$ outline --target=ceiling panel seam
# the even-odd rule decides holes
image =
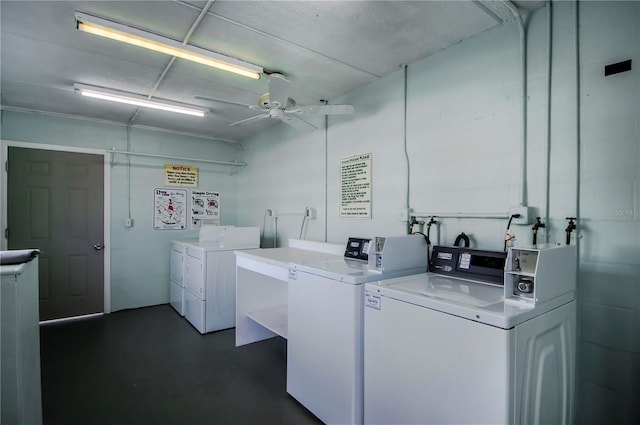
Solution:
[[[382,76],[335,58],[329,56],[317,51],[271,34],[225,17],[210,11],[207,14],[231,24],[255,33],[287,45],[300,49],[331,61],[338,64],[342,65],[376,78],[380,78]],[[200,8],[182,0],[173,0],[180,4],[193,9],[200,10]]]
[[[201,10],[196,19],[191,26],[184,38],[182,42],[181,41],[182,46],[186,46],[193,33],[197,28],[200,24],[202,20],[207,13],[210,7],[214,0],[209,0],[202,10]],[[175,62],[176,58],[177,57],[173,56],[165,67],[163,71],[152,88],[150,92],[147,96],[148,100],[152,98],[160,85]],[[137,109],[129,120],[128,125],[131,126],[133,122],[140,112],[140,108]]]

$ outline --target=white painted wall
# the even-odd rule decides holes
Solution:
[[[224,169],[201,167],[201,186],[223,192],[223,224],[262,225],[267,208],[285,213],[278,220],[278,246],[285,245],[288,238],[299,238],[304,207],[317,208],[318,219],[307,223],[306,239],[345,243],[346,237],[403,234],[406,227],[394,217],[410,198],[410,206],[420,212],[503,212],[520,201],[520,83],[518,31],[512,22],[418,62],[408,67],[406,140],[411,173],[409,185],[404,148],[404,71],[398,71],[330,103],[353,103],[357,113],[350,117],[330,117],[326,133],[321,119],[312,121],[323,129],[302,135],[282,124],[246,141],[244,153],[214,142],[136,130],[132,132],[132,150],[221,159],[242,159],[250,165],[232,177]],[[573,2],[554,2],[549,214],[545,220],[550,241],[563,241],[567,216],[580,215],[579,316],[577,423],[636,423],[640,417],[640,249],[640,45],[640,2],[591,1],[580,3],[580,100],[577,104]],[[151,232],[151,190],[161,182],[161,167],[165,160],[132,159],[132,208],[136,227],[124,229],[125,170],[121,162],[112,169],[112,294],[114,310],[168,302],[168,241],[188,236],[185,232]],[[546,207],[544,173],[546,150],[546,21],[544,8],[532,15],[529,28],[527,189],[528,203],[544,218]],[[3,112],[2,139],[97,148],[126,148],[125,128],[55,118]],[[339,219],[339,158],[370,152],[373,156],[373,219]],[[473,246],[501,249],[505,220],[443,219],[433,239],[449,245],[462,230],[471,236]],[[604,78],[603,65],[633,58],[633,71]],[[521,244],[530,242],[530,226],[513,226]],[[263,247],[273,245],[273,219],[267,218]],[[581,114],[579,157],[577,143],[577,105]]]
[[[403,234],[405,227],[395,219],[397,209],[404,206],[409,192],[409,206],[420,212],[507,213],[509,207],[520,203],[520,104],[520,69],[518,29],[513,21],[408,66],[406,139],[411,175],[407,185],[407,164],[404,154],[404,74],[403,69],[331,102],[354,104],[357,113],[352,117],[330,117],[328,130],[302,135],[277,127],[245,142],[245,157],[251,165],[239,175],[239,225],[261,224],[264,209],[318,207],[318,220],[310,223],[307,238],[342,243],[350,236]],[[580,237],[573,234],[572,243],[579,243],[580,257],[578,291],[579,306],[577,423],[637,423],[640,410],[640,324],[640,106],[640,2],[580,2],[580,103],[577,94],[574,3],[554,2],[551,94],[550,189],[546,192],[545,175],[547,129],[547,29],[545,8],[530,17],[528,36],[528,102],[526,198],[548,226],[538,240],[565,241],[566,217],[579,215]],[[370,151],[373,155],[373,216],[370,220],[338,218],[340,158]],[[472,245],[490,249],[502,249],[505,219],[443,219],[434,240],[450,245],[462,230],[472,238]],[[604,65],[633,58],[633,71],[604,78]],[[279,222],[280,245],[297,232],[298,221]],[[521,244],[531,242],[531,226],[513,226]],[[576,124],[578,111],[581,117],[579,130]]]
[[[143,157],[130,157],[131,199],[131,216],[134,220],[134,226],[128,229],[123,225],[128,214],[127,156],[114,155],[111,171],[111,246],[107,247],[111,254],[111,311],[167,303],[169,299],[169,251],[170,241],[176,239],[197,238],[197,231],[154,231],[152,222],[153,212],[153,188],[164,187],[163,164],[184,164],[184,161]],[[2,136],[4,140],[99,149],[127,150],[126,128],[122,126],[72,119],[3,111],[2,120]],[[130,150],[135,152],[229,161],[237,159],[238,151],[235,147],[222,143],[172,134],[132,128],[130,134]],[[236,225],[237,185],[236,177],[230,174],[229,167],[202,163],[187,163],[199,168],[200,189],[219,191],[221,195],[221,223]]]

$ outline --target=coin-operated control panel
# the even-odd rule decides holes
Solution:
[[[475,280],[482,282],[503,286],[504,282],[504,272],[507,253],[503,251],[494,251],[473,249],[462,247],[434,246],[429,266],[429,271],[434,273]]]
[[[573,299],[575,295],[577,254],[575,246],[552,244],[545,244],[528,247],[514,247],[509,249],[505,267],[505,300],[518,301],[523,301],[534,305],[546,302],[559,297],[568,297]]]
[[[348,240],[344,255],[345,258],[357,259],[367,261],[371,239],[358,238],[350,237]]]

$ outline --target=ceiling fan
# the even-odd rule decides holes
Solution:
[[[290,82],[282,74],[276,73],[271,73],[268,78],[268,83],[269,91],[258,98],[257,105],[251,105],[220,99],[196,96],[198,99],[214,101],[247,107],[251,109],[263,112],[262,114],[250,117],[230,124],[232,126],[240,125],[259,120],[268,118],[273,119],[278,119],[300,131],[312,131],[317,129],[317,127],[299,117],[299,115],[344,115],[353,114],[354,110],[353,105],[298,105],[293,98],[288,97]]]

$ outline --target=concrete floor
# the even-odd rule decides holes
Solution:
[[[41,326],[41,348],[43,415],[45,425],[100,424],[136,425],[207,424],[317,424],[322,423],[286,392],[286,341],[280,337],[236,348],[234,329],[201,335],[168,305],[117,312],[97,318]]]

